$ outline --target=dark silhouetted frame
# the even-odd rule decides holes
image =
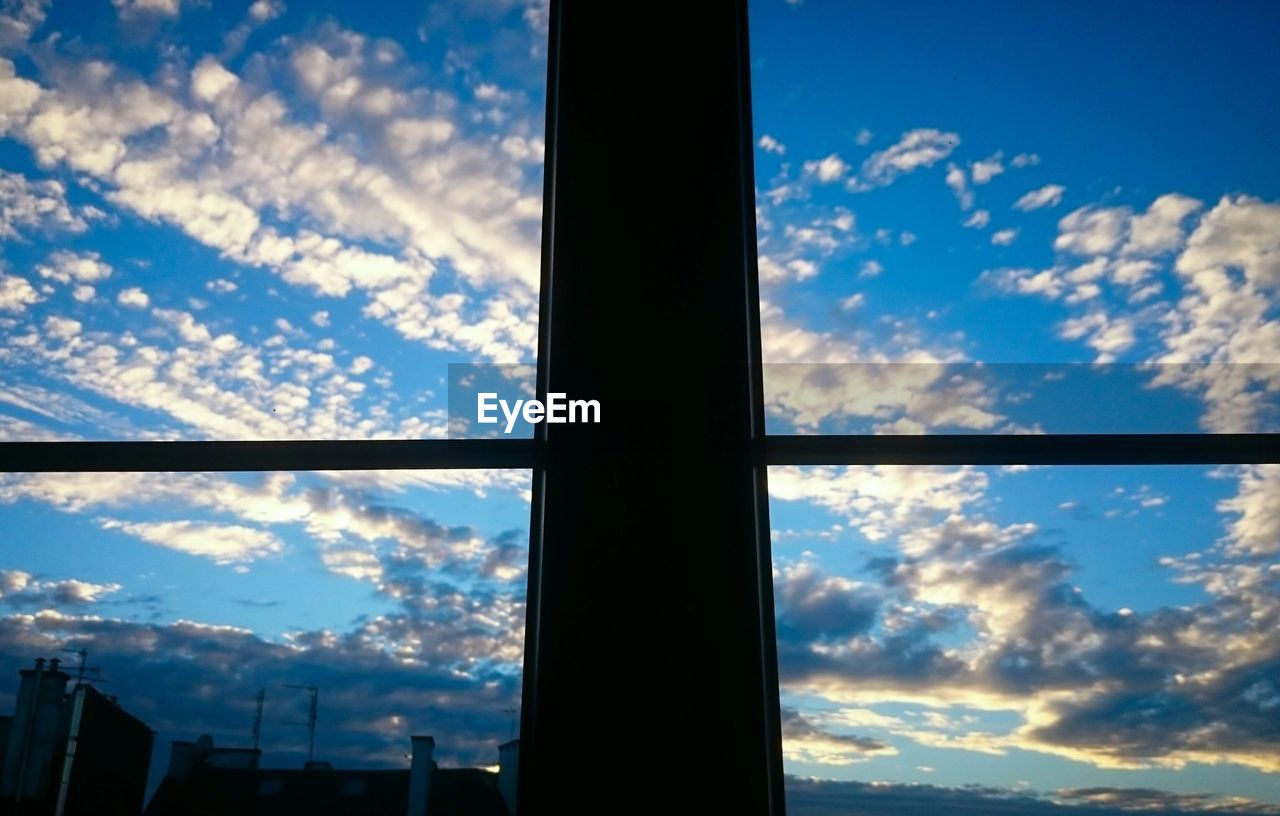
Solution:
[[[620,26],[613,4],[552,0],[549,52],[538,397],[552,390],[602,401],[605,422],[598,426],[537,426],[533,440],[14,442],[0,444],[0,471],[216,471],[519,468],[534,472],[521,738],[520,810],[525,813],[610,812],[617,802],[653,812],[782,814],[784,803],[766,477],[768,465],[1082,465],[1242,464],[1280,462],[1280,436],[1268,434],[924,436],[765,436],[761,374],[746,0],[726,0],[632,11],[632,23]],[[675,800],[677,775],[688,793]]]

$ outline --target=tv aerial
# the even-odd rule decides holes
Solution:
[[[319,688],[313,685],[281,684],[286,688],[309,691],[310,699],[308,711],[308,718],[306,722],[286,721],[288,725],[303,725],[307,726],[309,733],[308,764],[314,760],[314,752],[317,720],[318,716],[318,696]]]
[[[87,665],[88,651],[83,648],[77,650],[65,648],[61,652],[78,655],[78,662],[75,670],[76,684],[93,683],[103,683],[108,682],[101,675],[101,665],[96,665],[91,667]]]

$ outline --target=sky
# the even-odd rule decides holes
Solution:
[[[461,0],[423,4],[2,0],[0,29],[0,440],[442,438],[450,432],[450,367],[533,362],[536,342],[547,12],[540,2]],[[919,4],[750,2],[757,220],[768,419],[772,433],[998,433],[1276,430],[1280,366],[1280,81],[1280,10],[1269,4]],[[794,811],[824,813],[866,804],[1041,811],[1058,802],[1096,813],[1135,809],[1267,811],[1280,807],[1280,514],[1280,467],[772,468],[770,486],[786,765]],[[530,474],[513,470],[373,473],[0,474],[0,712],[12,707],[20,667],[83,646],[124,705],[158,730],[157,768],[170,741],[209,732],[222,746],[247,743],[257,689],[267,687],[266,762],[296,764],[306,747],[297,682],[321,686],[318,754],[338,764],[403,767],[411,733],[434,733],[442,764],[492,765],[520,698]]]
[[[752,3],[752,77],[766,397],[774,433],[1275,432],[1280,334],[1280,10],[1272,4],[805,3]],[[999,790],[1003,809],[1036,813],[1047,801],[1099,808],[1280,807],[1280,641],[1273,635],[1280,618],[1280,468],[1246,467],[772,468],[769,475],[785,750],[793,810],[891,812],[925,803],[942,812],[992,812],[993,804],[965,800]]]

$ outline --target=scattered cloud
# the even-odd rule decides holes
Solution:
[[[98,602],[105,597],[120,592],[122,585],[115,583],[104,584],[72,579],[46,580],[20,570],[0,570],[0,602],[12,608],[27,609],[41,609],[61,607],[80,607]]]
[[[980,161],[970,163],[970,174],[973,184],[979,186],[989,183],[994,177],[1003,173],[1005,169],[1002,161],[1004,152],[998,151],[989,157]]]
[[[1057,184],[1048,184],[1040,188],[1028,192],[1023,195],[1014,203],[1013,208],[1024,211],[1030,211],[1055,207],[1061,202],[1065,187]]]
[[[974,206],[974,193],[969,189],[965,172],[960,166],[950,163],[945,178],[946,183],[956,197],[962,210],[968,210]]]
[[[45,21],[51,0],[6,0],[0,7],[0,48],[7,49],[20,47],[26,44],[34,33]],[[0,75],[2,75],[3,61],[0,61]]]
[[[41,277],[65,284],[74,282],[87,283],[102,281],[111,275],[112,269],[110,265],[103,262],[100,255],[94,252],[80,254],[61,250],[51,254],[46,264],[38,266],[37,270]]]
[[[890,185],[898,176],[910,173],[920,168],[926,168],[949,156],[959,144],[960,140],[957,134],[932,128],[920,128],[903,133],[899,141],[887,149],[874,153],[864,161],[858,178],[850,181],[851,189]]]
[[[283,543],[270,532],[238,525],[221,525],[184,521],[146,522],[128,522],[112,519],[101,519],[99,523],[104,530],[118,530],[153,544],[211,560],[220,565],[248,562],[279,553],[283,548]]]
[[[0,311],[15,312],[22,312],[30,305],[40,302],[43,298],[35,288],[24,278],[0,272]]]
[[[172,83],[150,85],[109,62],[48,73],[45,86],[0,75],[0,81],[17,88],[7,112],[9,134],[30,145],[43,168],[63,168],[89,177],[112,203],[149,220],[171,224],[235,262],[272,269],[290,284],[335,298],[357,290],[368,298],[364,312],[414,341],[513,362],[533,352],[541,202],[538,166],[526,171],[525,164],[539,156],[538,116],[509,99],[500,139],[483,132],[460,139],[465,122],[458,104],[443,93],[412,85],[408,69],[384,58],[379,42],[329,23],[312,38],[291,39],[263,58],[295,73],[302,96],[289,102],[273,90],[235,74],[212,57],[202,58],[191,71],[188,91]],[[327,120],[324,125],[307,123],[306,105],[318,105]],[[282,213],[307,226],[282,231],[276,216]],[[375,150],[361,150],[341,135],[355,131]],[[440,293],[441,266],[446,266],[454,291]],[[468,292],[495,291],[471,305]],[[481,94],[476,104],[495,105],[497,96]],[[391,247],[386,252],[363,248],[368,242]]]
[[[13,240],[31,233],[64,231],[70,233],[81,233],[87,230],[90,222],[102,218],[104,214],[95,207],[87,206],[76,207],[67,202],[65,184],[57,180],[32,181],[20,174],[0,169],[0,240]],[[0,84],[5,78],[0,73]]]
[[[778,155],[785,155],[786,149],[785,145],[769,134],[763,134],[758,141],[757,145],[761,150]]]
[[[1116,788],[1064,789],[1050,793],[986,786],[947,787],[931,785],[827,780],[812,778],[788,777],[785,785],[788,812],[804,816],[841,816],[848,813],[926,813],[938,816],[983,816],[991,813],[1009,816],[1038,816],[1048,812],[1057,813],[1069,804],[1072,816],[1120,816],[1137,813],[1149,813],[1161,816],[1187,816],[1206,813],[1252,814],[1274,814],[1276,809],[1268,803],[1222,794],[1183,794],[1148,789]]]
[[[181,0],[112,0],[112,4],[116,7],[123,19],[128,19],[141,16],[170,17],[177,17],[181,9]]]
[[[848,173],[850,166],[836,154],[832,153],[823,159],[806,161],[803,165],[803,170],[806,175],[814,177],[821,183],[826,184],[838,181]]]
[[[898,752],[891,746],[878,740],[852,735],[832,733],[804,715],[792,709],[782,709],[783,754],[785,759],[796,762],[817,763],[832,766],[847,765],[866,760],[874,756],[893,755]]]
[[[1268,772],[1280,769],[1269,749],[1269,710],[1280,704],[1280,690],[1268,678],[1280,661],[1280,648],[1268,634],[1280,615],[1280,597],[1273,591],[1277,571],[1257,562],[1204,554],[1162,560],[1173,581],[1202,584],[1207,594],[1199,603],[1144,611],[1099,609],[1071,582],[1076,565],[1032,523],[997,524],[982,513],[990,482],[986,472],[972,468],[864,467],[856,468],[771,468],[769,485],[775,501],[809,501],[849,518],[849,527],[878,548],[868,567],[873,582],[865,584],[825,572],[813,557],[775,567],[780,667],[786,693],[819,696],[834,707],[911,703],[928,707],[928,720],[874,723],[885,735],[933,747],[1004,754],[1014,749],[1057,755],[1104,768],[1181,767],[1190,762],[1234,763]],[[1258,482],[1225,508],[1265,536],[1275,520],[1260,498],[1275,487]],[[949,722],[944,715],[955,707],[1015,714],[1021,723],[1003,732],[978,730],[972,722]],[[1145,486],[1133,491],[1132,503],[1150,510],[1168,499]],[[957,637],[967,630],[974,634],[957,647]],[[1240,530],[1228,542],[1248,540]],[[1249,477],[1260,480],[1275,476],[1259,472]],[[875,729],[866,736],[884,741]]]

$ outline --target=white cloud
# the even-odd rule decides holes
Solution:
[[[55,339],[65,341],[71,341],[76,339],[83,329],[83,324],[78,321],[58,316],[48,316],[44,323],[47,335]]]
[[[786,267],[789,272],[794,276],[795,280],[800,281],[806,280],[816,276],[819,270],[817,265],[811,261],[804,259],[797,258],[787,262]]]
[[[806,248],[819,250],[823,255],[829,255],[852,242],[853,237],[848,229],[842,229],[840,225],[823,219],[819,219],[806,226],[784,225],[783,236],[792,244],[791,255]]]
[[[130,522],[107,518],[98,520],[103,529],[118,530],[153,544],[211,560],[220,565],[250,562],[283,551],[283,542],[268,531],[237,525],[223,525],[190,521]]]
[[[1280,347],[1280,320],[1274,316],[1275,300],[1273,294],[1280,282],[1280,206],[1246,196],[1224,197],[1194,228],[1174,266],[1184,291],[1177,308],[1163,316],[1165,351],[1154,361],[1173,364],[1160,369],[1155,382],[1202,393],[1209,409],[1202,421],[1210,429],[1220,431],[1257,431],[1257,422],[1274,403],[1274,394],[1280,391],[1280,366],[1276,366],[1276,349]]]
[[[987,488],[989,477],[980,470],[972,468],[882,466],[841,468],[831,467],[784,467],[769,468],[769,491],[772,499],[784,501],[806,501],[847,516],[851,524],[870,540],[879,541],[893,534],[909,532],[930,513],[958,514],[966,505],[979,499]]]
[[[339,546],[324,549],[321,554],[322,561],[330,572],[360,581],[381,583],[384,574],[381,561],[375,552],[366,549]]]
[[[1030,268],[1002,268],[986,270],[981,274],[980,282],[990,284],[1002,292],[1032,295],[1040,295],[1052,299],[1058,299],[1068,287],[1057,269],[1038,270]]]
[[[1280,502],[1275,501],[1280,492],[1280,465],[1248,465],[1242,468],[1237,496],[1219,502],[1217,510],[1235,515],[1228,528],[1227,549],[1232,555],[1257,557],[1273,556],[1280,552]]]
[[[74,233],[84,232],[88,227],[87,218],[95,217],[96,210],[72,207],[66,200],[66,187],[62,182],[54,180],[32,181],[20,174],[0,169],[0,240],[16,239],[24,232],[43,230],[62,230]]]
[[[807,175],[816,177],[820,183],[831,183],[839,180],[847,173],[850,168],[837,154],[833,153],[822,159],[807,161],[803,163],[803,171]]]
[[[855,143],[860,146],[866,146],[871,142],[873,135],[871,131],[865,128],[859,130],[855,136]]]
[[[1038,154],[1028,153],[1019,153],[1011,161],[1011,165],[1016,168],[1022,168],[1037,165],[1041,162]]]
[[[993,245],[1006,246],[1011,245],[1016,240],[1019,230],[1015,228],[1006,228],[993,233],[991,237],[991,242]]]
[[[122,589],[122,585],[117,583],[102,584],[75,579],[47,580],[40,579],[25,571],[0,569],[0,600],[12,606],[42,606],[87,604],[95,602]]]
[[[1189,277],[1227,267],[1239,269],[1250,283],[1263,287],[1280,287],[1280,204],[1264,202],[1250,196],[1224,197],[1199,223],[1178,259],[1176,267],[1180,274]],[[1200,202],[1181,196],[1163,196],[1153,205],[1147,217],[1155,217],[1157,225],[1151,232],[1163,235],[1171,223],[1175,226],[1186,214],[1195,210]],[[1158,204],[1163,204],[1158,214],[1154,214]],[[1167,244],[1166,240],[1159,242],[1162,247]]]
[[[446,143],[457,134],[457,127],[450,121],[443,118],[400,118],[387,125],[387,140],[397,155],[407,158],[419,155],[424,151]],[[509,149],[503,151],[517,159],[531,157],[541,158],[541,147],[537,150],[527,144],[524,151]]]
[[[0,49],[20,48],[28,43],[31,36],[44,22],[51,0],[6,0],[0,7]]]
[[[60,250],[49,255],[48,262],[37,267],[37,271],[42,277],[66,284],[73,282],[90,283],[103,280],[110,276],[113,267],[101,260],[101,256],[97,252],[79,253]]]
[[[24,121],[41,96],[41,89],[38,84],[24,78],[17,77],[15,64],[10,60],[0,57],[0,135],[4,135],[16,125]]]
[[[761,338],[765,372],[766,410],[802,430],[812,430],[825,420],[854,418],[875,419],[887,424],[896,419],[923,428],[945,425],[970,428],[993,428],[1002,417],[990,411],[992,399],[979,384],[958,376],[943,380],[948,370],[943,356],[920,349],[892,359],[883,354],[861,348],[829,332],[814,332],[786,320],[778,306],[761,302]]]
[[[249,16],[254,20],[261,23],[277,18],[283,15],[285,11],[285,7],[283,3],[278,0],[255,0],[249,10]]]
[[[786,151],[786,147],[774,137],[768,134],[763,134],[757,142],[757,146],[763,151],[780,155],[784,155]]]
[[[871,278],[879,276],[883,271],[883,265],[878,261],[872,259],[866,261],[861,265],[859,273],[859,278]]]
[[[444,90],[408,86],[410,71],[395,80],[395,54],[388,63],[381,43],[328,23],[313,39],[291,39],[289,65],[297,71],[303,96],[321,105],[330,121],[315,124],[294,116],[280,95],[247,82],[208,57],[191,72],[190,107],[172,82],[151,86],[102,61],[49,73],[54,85],[44,90],[22,79],[29,93],[6,94],[6,100],[31,97],[12,109],[14,134],[31,146],[42,166],[64,165],[101,183],[109,200],[150,220],[175,224],[192,237],[240,263],[271,268],[289,282],[337,298],[358,290],[368,298],[365,315],[393,326],[403,336],[441,349],[460,349],[492,359],[513,361],[531,354],[535,345],[541,192],[538,177],[540,116],[511,95],[504,96],[504,133],[454,137],[471,114]],[[313,227],[284,235],[267,223],[282,212]],[[441,263],[458,279],[449,293],[431,283]],[[358,155],[351,149],[353,132],[361,132],[361,141],[393,149]],[[357,246],[367,240],[389,249],[375,252]],[[412,156],[395,150],[408,146],[428,150]]]
[[[970,174],[974,185],[983,185],[989,182],[996,176],[1004,172],[1004,167],[1002,161],[1003,153],[999,151],[983,160],[970,164]]]
[[[171,434],[176,426],[184,436],[273,439],[302,438],[440,437],[445,434],[443,413],[400,404],[390,391],[391,383],[356,383],[330,349],[304,345],[308,338],[277,335],[255,345],[204,322],[188,311],[155,308],[129,316],[129,330],[109,331],[52,314],[43,321],[43,331],[15,335],[10,341],[6,363],[40,370],[68,394],[84,391],[118,403],[153,412],[164,419],[158,429]],[[74,415],[56,420],[101,427],[108,419],[73,411]],[[141,309],[141,297],[125,291],[125,304]]]
[[[1130,214],[1126,208],[1099,208],[1084,207],[1074,211],[1061,219],[1059,223],[1059,233],[1054,242],[1054,249],[1060,252],[1068,252],[1080,255],[1102,255],[1114,251],[1121,244]]]
[[[151,15],[163,17],[177,17],[181,8],[181,0],[112,0],[112,3],[120,13],[121,17],[127,19],[131,17],[143,15]]]
[[[956,197],[962,210],[969,210],[974,205],[974,193],[968,189],[966,175],[963,169],[953,163],[948,165],[945,181]]]
[[[10,275],[0,272],[0,310],[12,312],[22,312],[28,306],[44,299],[27,280],[21,277]]]
[[[758,269],[761,285],[773,285],[787,280],[789,276],[787,268],[769,255],[762,254],[758,255]]]
[[[1014,203],[1013,208],[1024,211],[1031,211],[1039,209],[1055,207],[1061,202],[1065,187],[1057,184],[1048,184],[1040,188],[1028,192],[1023,195]]]
[[[950,155],[960,141],[957,134],[930,128],[921,128],[904,133],[898,142],[885,150],[874,153],[863,163],[861,170],[861,182],[866,185],[883,186],[890,184],[899,176],[923,167],[929,167]]]
[[[143,309],[149,306],[150,302],[150,298],[143,290],[138,287],[128,287],[120,292],[117,296],[117,302],[121,305],[132,308]]]
[[[963,226],[967,228],[984,229],[990,222],[990,215],[989,211],[980,209],[975,211],[963,222]]]
[[[1119,316],[1111,316],[1102,311],[1092,311],[1081,317],[1069,319],[1063,322],[1059,329],[1059,335],[1065,339],[1086,339],[1087,344],[1098,352],[1097,362],[1102,363],[1113,362],[1119,354],[1131,348],[1135,341],[1135,328],[1132,319]]]
[[[1152,385],[1177,387],[1201,395],[1206,405],[1201,425],[1213,431],[1251,431],[1274,405],[1274,394],[1280,392],[1280,367],[1275,364],[1275,349],[1280,348],[1280,319],[1276,319],[1273,292],[1280,283],[1280,205],[1245,196],[1227,196],[1192,224],[1189,237],[1186,226],[1203,208],[1199,200],[1172,192],[1156,198],[1146,210],[1135,214],[1131,207],[1083,207],[1062,218],[1054,247],[1060,252],[1089,257],[1083,264],[1061,260],[1051,268],[987,270],[980,279],[1008,292],[1039,295],[1088,309],[1061,324],[1062,337],[1086,341],[1103,363],[1136,347],[1140,335],[1157,335],[1161,345],[1143,353],[1142,359],[1155,364]],[[1161,256],[1179,252],[1173,266],[1179,288],[1174,304],[1152,302],[1166,290]],[[1112,299],[1135,308],[1131,313],[1113,310]]]
[[[207,103],[212,103],[221,96],[234,90],[239,84],[239,78],[224,67],[212,57],[206,55],[191,72],[191,93],[197,100]]]
[[[1203,202],[1193,198],[1177,194],[1168,194],[1159,197],[1150,205],[1146,213],[1133,217],[1129,225],[1129,237],[1123,249],[1123,254],[1152,256],[1175,250],[1183,244],[1185,235],[1182,224],[1191,215],[1203,208]]]

